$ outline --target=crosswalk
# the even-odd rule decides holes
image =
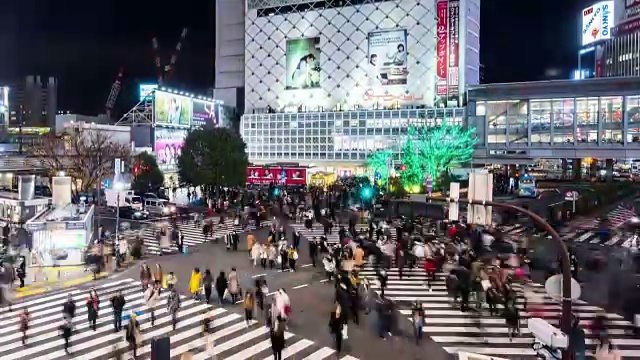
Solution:
[[[471,311],[462,313],[458,307],[454,307],[447,293],[444,274],[439,274],[430,291],[426,285],[426,276],[423,270],[417,269],[411,270],[405,269],[403,279],[399,278],[397,267],[388,271],[388,282],[384,296],[397,303],[401,315],[410,319],[411,305],[416,300],[421,301],[426,311],[426,317],[423,332],[446,351],[451,354],[466,352],[492,356],[525,359],[536,359],[536,354],[532,347],[534,338],[527,328],[527,317],[540,317],[557,327],[561,313],[561,306],[545,294],[544,286],[532,284],[526,291],[528,300],[527,309],[530,314],[524,310],[524,298],[519,299],[519,306],[521,310],[521,335],[510,340],[504,319],[498,316],[490,316],[486,305],[482,312]],[[616,314],[608,313],[608,331],[614,344],[623,358],[640,358],[640,340],[626,334],[632,330],[633,325]],[[581,320],[581,327],[585,330],[587,338],[587,350],[593,352],[597,342],[597,335],[590,331],[589,325],[592,320],[602,309],[577,300],[573,306],[573,312],[577,314]],[[373,288],[379,293],[380,288],[375,275],[375,270],[370,266],[366,266],[360,273],[369,278]]]
[[[184,235],[184,245],[188,247],[196,246],[206,242],[203,232],[202,227],[196,227],[192,221],[184,224],[178,223],[177,225]],[[224,224],[218,224],[218,220],[214,221],[214,228],[213,237],[209,236],[208,239],[214,238],[223,238],[228,234],[234,231],[241,232],[255,230],[255,226],[252,224],[243,229],[242,226],[234,225],[233,218],[225,219]],[[146,253],[152,255],[157,255],[161,254],[161,249],[160,244],[156,237],[154,228],[148,228],[144,230],[143,241]],[[265,221],[260,224],[263,227],[268,227],[272,223],[269,221]],[[177,247],[173,241],[171,245],[171,251],[177,251]],[[172,226],[168,224],[168,230],[171,234]]]
[[[89,328],[85,303],[88,290],[76,288],[53,293],[46,296],[15,303],[12,312],[5,312],[0,318],[0,358],[4,360],[28,359],[33,360],[82,359],[113,359],[116,351],[127,351],[127,344],[124,340],[125,329],[115,333],[113,325],[113,313],[109,299],[120,290],[126,299],[125,313],[135,311],[140,324],[143,342],[138,349],[138,356],[146,358],[150,355],[152,339],[169,335],[171,344],[170,357],[174,358],[190,351],[194,359],[202,360],[216,358],[232,360],[271,359],[272,355],[268,328],[254,320],[247,324],[242,316],[226,309],[215,307],[183,296],[176,329],[172,331],[171,317],[166,308],[167,291],[160,294],[161,300],[155,310],[156,321],[154,326],[150,326],[150,313],[144,302],[138,281],[131,279],[107,282],[95,288],[100,298],[99,316],[95,332]],[[288,332],[284,334],[288,345],[282,354],[283,358],[307,359],[311,360],[336,359],[335,349],[319,345],[310,340]],[[62,304],[66,301],[68,294],[72,295],[76,305],[76,315],[73,320],[74,330],[70,343],[71,356],[67,356],[64,350],[64,341],[60,335],[59,328],[62,323]],[[29,311],[31,319],[29,324],[27,345],[23,347],[19,330],[18,314],[25,308]],[[209,335],[205,337],[202,332],[202,319],[205,314],[214,316]],[[358,360],[347,355],[338,357],[343,360]],[[133,355],[130,350],[123,358],[128,360]],[[213,348],[206,346],[213,340]]]
[[[299,231],[302,236],[308,240],[312,240],[315,236],[318,240],[319,238],[324,235],[324,230],[321,224],[315,223],[312,229],[308,230],[303,223],[291,223],[289,224],[295,231]],[[338,228],[334,226],[332,233],[326,235],[327,239],[327,243],[330,245],[339,244],[339,235]],[[367,230],[368,229],[367,225],[361,224],[356,224],[356,230],[360,231],[363,229]],[[392,236],[396,236],[393,233]]]
[[[634,236],[623,231],[620,231],[622,226],[636,216],[635,210],[629,209],[621,205],[620,205],[610,212],[606,216],[610,223],[610,226],[614,231],[609,240],[603,242],[595,229],[599,226],[598,219],[590,219],[579,226],[584,230],[584,231],[573,236],[570,241],[577,243],[599,244],[605,246],[617,246],[629,248],[637,248],[639,241]]]

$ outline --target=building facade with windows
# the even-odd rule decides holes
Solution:
[[[343,112],[264,114],[244,115],[241,126],[241,133],[247,145],[248,156],[251,161],[258,164],[266,164],[276,162],[294,162],[306,165],[316,165],[329,169],[333,167],[340,168],[362,168],[369,153],[383,149],[393,149],[395,162],[400,160],[402,140],[410,126],[435,126],[445,121],[463,125],[465,113],[464,108],[440,108],[438,109],[380,110]]]
[[[445,119],[462,123],[464,116],[463,104],[467,85],[479,83],[479,0],[248,0],[245,19],[245,114],[242,119],[241,132],[246,142],[250,161],[259,164],[280,161],[297,162],[303,165],[324,163],[326,172],[333,166],[362,166],[369,152],[379,149],[395,147],[410,125],[429,126]]]
[[[490,84],[473,87],[468,90],[467,119],[469,125],[477,127],[479,142],[475,157],[477,162],[494,163],[504,162],[506,158],[520,158],[526,161],[542,158],[578,159],[582,158],[615,159],[640,158],[640,84],[636,78],[601,78],[597,79],[548,81],[506,84]]]

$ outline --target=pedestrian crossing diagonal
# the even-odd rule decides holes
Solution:
[[[291,226],[295,231],[299,231],[301,235],[308,240],[312,240],[314,236],[319,240],[321,236],[324,236],[324,230],[321,224],[315,223],[312,229],[308,230],[303,223],[290,223],[289,226]],[[330,245],[339,244],[339,227],[334,226],[331,234],[326,235],[328,244]],[[357,231],[361,231],[362,229],[367,230],[368,226],[363,224],[359,224],[355,226]],[[393,233],[392,236],[396,236]]]
[[[579,227],[585,230],[567,239],[575,243],[590,244],[597,244],[605,246],[617,246],[629,248],[637,248],[640,241],[631,234],[626,233],[620,228],[632,218],[636,216],[635,210],[629,209],[620,205],[607,214],[605,218],[609,219],[610,228],[614,230],[612,234],[608,240],[602,241],[596,229],[599,225],[598,219],[590,219],[581,223]]]
[[[142,340],[136,354],[145,358],[151,353],[151,343],[154,338],[169,336],[171,345],[170,358],[177,358],[188,352],[192,354],[194,359],[205,360],[213,357],[230,360],[273,359],[269,330],[263,323],[264,315],[256,314],[258,318],[247,323],[243,316],[230,309],[213,306],[181,295],[181,305],[175,331],[172,325],[172,318],[165,305],[169,291],[161,291],[159,304],[154,307],[155,323],[151,325],[151,309],[147,307],[139,282],[133,279],[123,279],[94,286],[100,300],[96,330],[90,329],[85,302],[89,291],[81,286],[70,288],[67,292],[41,296],[14,303],[12,311],[3,313],[0,317],[0,359],[11,360],[113,359],[117,353],[124,353],[122,358],[129,359],[133,355],[124,339],[126,324],[123,320],[123,330],[116,332],[114,328],[114,314],[110,301],[111,297],[121,291],[126,301],[124,314],[134,311],[140,324]],[[290,358],[315,360],[336,359],[336,351],[294,334],[286,331],[287,346],[282,353],[282,358]],[[62,309],[69,293],[76,305],[76,314],[73,320],[73,334],[70,339],[70,356],[65,352],[63,339],[59,330],[63,320]],[[26,346],[22,344],[18,318],[23,309],[28,309],[30,317]],[[213,317],[208,336],[202,334],[202,320],[204,315]],[[349,356],[339,355],[337,358],[344,360],[358,360]]]
[[[528,285],[523,289],[522,285],[514,285],[519,295],[517,305],[521,310],[520,335],[509,340],[509,331],[504,319],[500,316],[491,316],[485,303],[481,311],[473,310],[461,313],[459,306],[454,306],[447,292],[445,274],[438,274],[430,289],[426,285],[427,277],[422,269],[404,269],[401,280],[397,268],[392,268],[388,272],[388,282],[384,292],[385,297],[397,303],[401,315],[410,319],[411,315],[411,304],[415,301],[421,301],[426,313],[423,332],[450,354],[465,352],[501,357],[516,357],[520,359],[536,359],[536,354],[532,347],[534,339],[527,327],[527,318],[539,316],[558,328],[561,315],[561,305],[546,295],[544,287],[537,284]],[[631,335],[633,324],[614,313],[606,313],[608,333],[612,342],[623,358],[631,358],[640,359],[640,340]],[[603,309],[588,304],[583,301],[575,301],[572,310],[580,319],[580,327],[585,330],[587,351],[595,352],[598,336],[590,330],[590,323]],[[360,273],[369,278],[372,288],[380,294],[380,288],[375,269],[367,264]],[[474,302],[470,300],[470,306],[474,308]]]
[[[240,225],[234,225],[234,220],[230,218],[226,219],[223,224],[218,224],[217,218],[214,218],[214,227],[213,236],[205,238],[202,227],[195,226],[194,222],[182,223],[177,224],[178,228],[184,233],[184,245],[188,247],[196,246],[206,242],[209,239],[223,238],[234,231],[243,232],[255,230],[255,224],[248,225],[244,228]],[[157,255],[161,254],[161,250],[159,242],[156,238],[155,231],[158,231],[153,228],[148,228],[144,230],[143,240],[147,255]],[[261,222],[261,227],[270,227],[271,221]],[[178,251],[175,242],[171,242],[171,251]],[[168,227],[169,235],[173,227],[169,223]],[[165,253],[167,250],[163,250]]]

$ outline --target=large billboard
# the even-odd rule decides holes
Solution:
[[[192,103],[192,118],[191,127],[216,127],[220,126],[219,105],[213,102],[198,100],[194,99]]]
[[[408,73],[407,54],[407,29],[391,29],[371,32],[368,35],[368,57],[369,77],[371,81],[371,86],[402,85],[406,85]]]
[[[304,89],[312,89],[320,87],[320,37],[314,37],[312,38],[287,39],[286,44],[286,78],[285,82],[287,90]]]
[[[582,47],[598,41],[603,40],[610,39],[613,27],[615,26],[614,21],[614,1],[604,1],[593,5],[583,10],[582,15]]]
[[[184,129],[155,127],[155,137],[154,148],[159,166],[163,169],[171,168],[177,166],[177,160],[181,153],[188,130]]]
[[[159,125],[164,125],[183,126],[190,127],[192,116],[192,98],[165,92],[157,91],[155,93],[155,123]]]
[[[158,85],[156,84],[140,84],[139,87],[139,100],[142,101],[146,98],[149,94],[158,89]]]

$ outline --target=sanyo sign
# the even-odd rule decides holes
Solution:
[[[614,1],[603,1],[583,10],[582,15],[582,45],[585,46],[597,41],[609,39],[611,36],[611,30],[614,26]]]

